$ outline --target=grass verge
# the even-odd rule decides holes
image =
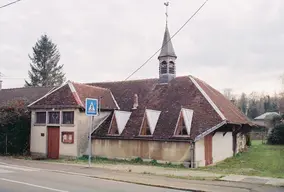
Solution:
[[[140,158],[134,158],[129,160],[119,159],[110,159],[102,157],[92,157],[91,160],[92,163],[97,164],[123,164],[128,165],[126,164],[136,165],[140,165],[155,166],[169,168],[176,168],[180,169],[185,168],[183,164],[173,164],[170,162],[164,163],[160,163],[155,160],[148,161],[144,161]],[[74,159],[67,159],[49,160],[45,160],[48,161],[53,162],[72,163],[80,163],[84,164],[88,163],[88,156],[84,156]]]
[[[252,145],[247,152],[239,153],[235,157],[226,159],[226,160],[215,165],[201,168],[197,168],[200,170],[214,172],[224,174],[234,174],[243,175],[260,176],[267,177],[284,178],[284,145],[272,145],[262,144],[261,141],[252,141]]]

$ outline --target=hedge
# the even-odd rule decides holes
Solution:
[[[23,100],[13,100],[8,103],[0,107],[0,155],[21,155],[29,153],[30,121],[30,113],[27,109],[27,101]]]

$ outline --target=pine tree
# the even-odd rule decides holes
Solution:
[[[242,93],[239,103],[240,106],[239,107],[244,114],[248,113],[247,112],[247,109],[248,101],[247,97],[245,93]]]
[[[58,86],[62,84],[65,80],[65,75],[62,70],[63,69],[63,65],[58,65],[58,63],[60,59],[60,54],[57,48],[57,47],[47,35],[42,35],[40,39],[38,40],[33,48],[33,54],[32,58],[29,54],[29,57],[31,61],[30,65],[31,69],[28,73],[30,81],[30,82],[25,81],[26,86]]]

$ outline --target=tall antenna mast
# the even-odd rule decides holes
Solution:
[[[166,7],[166,14],[165,12],[166,18],[166,26],[168,23],[168,10],[169,2],[165,2],[164,4]]]

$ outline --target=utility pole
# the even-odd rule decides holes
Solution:
[[[3,73],[0,72],[0,90],[2,90],[2,81],[3,83],[2,79]]]
[[[281,91],[283,94],[284,90],[284,73],[280,76],[281,82]]]

